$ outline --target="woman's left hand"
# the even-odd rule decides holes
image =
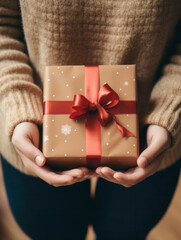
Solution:
[[[147,129],[146,137],[147,147],[140,155],[137,160],[137,164],[138,166],[133,168],[129,168],[129,170],[125,171],[115,171],[112,169],[108,167],[98,167],[96,170],[97,175],[109,181],[122,185],[126,187],[130,187],[142,181],[148,177],[154,174],[158,169],[162,160],[162,153],[169,147],[171,143],[171,139],[170,135],[166,129],[157,125],[149,125]]]

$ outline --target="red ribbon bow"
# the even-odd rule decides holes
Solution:
[[[75,120],[85,116],[86,118],[87,114],[95,113],[97,118],[102,126],[104,126],[113,119],[116,122],[118,129],[123,137],[128,136],[135,136],[135,135],[121,125],[113,114],[110,113],[109,109],[114,108],[119,102],[119,97],[117,93],[107,84],[104,84],[99,90],[97,102],[94,103],[89,101],[86,97],[80,94],[75,94],[74,97],[73,106],[71,107],[75,110],[68,117]]]

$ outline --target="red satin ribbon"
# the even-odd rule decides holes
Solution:
[[[91,102],[84,96],[80,94],[78,94],[74,95],[74,99],[72,108],[75,110],[70,114],[70,118],[75,120],[80,118],[84,116],[87,117],[88,114],[95,112],[95,115],[99,121],[102,126],[104,126],[113,119],[116,122],[118,129],[123,137],[130,136],[135,136],[135,135],[121,125],[116,118],[109,110],[110,108],[114,108],[119,102],[119,97],[117,93],[107,84],[104,84],[101,88],[98,94],[98,98],[96,102]]]
[[[72,114],[70,113],[73,112],[72,106],[73,108],[74,102],[72,101],[44,101],[44,114]],[[108,111],[112,114],[136,114],[136,101],[132,100],[121,101],[120,99],[119,103],[113,108]]]
[[[69,117],[75,120],[85,116],[86,134],[86,159],[88,167],[94,168],[100,165],[101,161],[101,125],[104,126],[113,119],[116,123],[118,128],[122,136],[122,137],[131,136],[136,136],[121,125],[113,114],[136,114],[136,101],[120,101],[117,93],[107,84],[104,84],[99,90],[99,66],[84,66],[84,80],[85,96],[78,94],[74,94],[74,101],[44,101],[44,110],[43,114],[70,114]]]

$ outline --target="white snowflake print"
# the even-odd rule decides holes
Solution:
[[[64,125],[62,125],[61,129],[61,133],[65,135],[67,135],[71,133],[71,129],[72,127],[70,125],[66,124]]]
[[[49,140],[48,136],[44,136],[44,140],[45,142]]]

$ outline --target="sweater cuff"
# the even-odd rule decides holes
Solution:
[[[166,129],[170,135],[171,139],[171,144],[169,148],[170,149],[174,147],[175,146],[180,133],[180,122],[179,118],[181,110],[180,107],[181,100],[181,96],[170,95],[168,94],[159,99],[153,97],[149,104],[149,111],[146,115],[143,120],[143,124],[146,125],[158,125]]]
[[[24,122],[32,122],[36,124],[41,125],[43,121],[43,109],[42,92],[41,90],[33,91],[25,89],[13,89],[13,91],[8,91],[10,92],[6,93],[6,97],[2,100],[2,110],[4,113],[6,121],[5,124],[6,132],[10,141],[11,141],[14,129],[19,123]]]

